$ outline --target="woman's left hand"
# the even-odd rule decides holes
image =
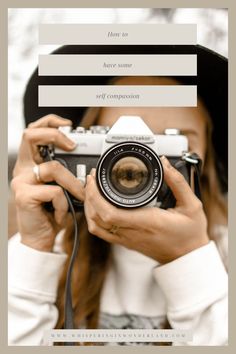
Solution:
[[[155,207],[147,207],[131,210],[121,209],[112,205],[102,197],[98,190],[95,179],[94,174],[88,176],[85,192],[85,212],[87,220],[89,233],[99,237],[108,242],[118,244],[130,249],[135,250],[164,264],[182,256],[208,243],[209,239],[207,233],[207,221],[203,209],[201,201],[197,198],[184,178],[169,162],[165,157],[161,158],[164,170],[165,181],[172,191],[176,200],[176,204],[175,208],[165,210]]]

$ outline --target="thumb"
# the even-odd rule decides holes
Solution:
[[[173,167],[165,156],[162,156],[161,159],[164,171],[164,180],[171,190],[176,200],[176,205],[180,206],[181,205],[185,205],[187,206],[196,199],[196,197],[191,188],[187,182],[184,177],[178,170]]]
[[[94,177],[96,176],[96,169],[94,168],[92,168],[90,172],[90,175]]]

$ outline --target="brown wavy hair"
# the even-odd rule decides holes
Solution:
[[[72,294],[74,313],[74,320],[76,328],[83,328],[94,329],[98,327],[98,323],[101,291],[109,265],[110,259],[110,244],[103,240],[90,234],[88,231],[85,215],[82,213],[78,215],[78,223],[81,243],[74,267],[72,279]],[[216,171],[214,151],[211,138],[212,134],[212,126],[211,119],[207,119],[206,134],[207,147],[204,165],[201,177],[202,200],[205,212],[208,222],[208,233],[210,238],[214,240],[214,224],[227,224],[227,206],[225,198],[221,193],[220,184]],[[69,258],[61,275],[59,284],[58,295],[56,305],[58,309],[59,313],[58,321],[56,327],[57,329],[63,328],[64,320],[64,315],[65,285],[67,268],[69,263]],[[69,216],[62,247],[67,254],[71,254],[73,243],[73,226],[72,221]],[[86,113],[81,125],[87,127],[94,124],[99,113],[99,109],[89,108]],[[164,328],[170,328],[167,320]]]

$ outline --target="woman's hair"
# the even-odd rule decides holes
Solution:
[[[85,215],[80,213],[78,220],[80,239],[80,245],[79,252],[74,265],[72,281],[72,293],[74,312],[74,320],[76,328],[97,328],[100,302],[100,297],[103,284],[109,264],[110,258],[110,244],[97,237],[91,235],[88,231]],[[227,207],[225,199],[221,192],[219,180],[216,171],[214,157],[214,151],[211,138],[212,134],[212,124],[210,119],[207,119],[206,128],[206,139],[207,145],[204,165],[201,177],[202,195],[202,200],[205,212],[208,222],[208,233],[210,238],[214,240],[214,224],[227,224]],[[59,285],[57,304],[59,312],[59,316],[56,328],[62,328],[64,323],[64,313],[65,287],[66,275],[69,259],[68,259],[62,274]],[[72,220],[69,219],[63,242],[63,248],[68,255],[71,255],[73,244],[73,229]],[[95,123],[99,112],[98,109],[89,108],[81,124],[86,127]]]

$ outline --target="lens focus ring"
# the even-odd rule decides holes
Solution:
[[[103,154],[98,162],[96,173],[97,183],[103,196],[116,206],[127,208],[135,208],[143,206],[147,204],[155,198],[163,182],[163,169],[159,158],[155,152],[144,144],[136,143],[131,143],[130,141],[114,145]]]

